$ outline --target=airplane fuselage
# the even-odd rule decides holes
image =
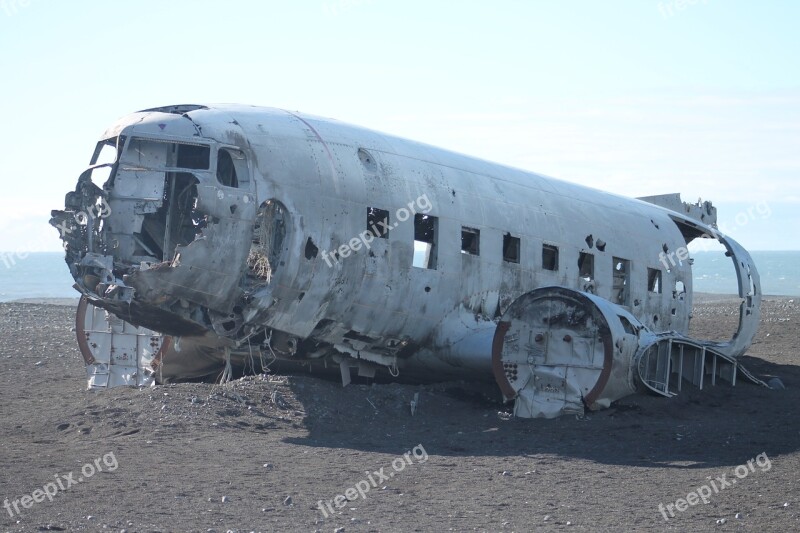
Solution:
[[[280,357],[297,360],[330,360],[371,377],[376,371],[408,372],[425,379],[492,375],[492,348],[498,323],[511,304],[529,292],[546,287],[559,287],[600,298],[625,311],[649,332],[687,335],[692,306],[691,260],[680,254],[689,240],[713,228],[714,217],[709,203],[681,213],[644,201],[622,197],[334,121],[280,110],[241,106],[176,106],[138,112],[122,119],[106,131],[88,170],[55,222],[78,231],[62,232],[76,286],[94,305],[108,310],[129,322],[173,337],[212,337],[220,348],[266,347]],[[749,261],[743,299],[749,295],[747,324],[758,307],[758,277]],[[737,356],[749,345],[750,325],[731,349]],[[96,167],[103,146],[116,149],[107,166]],[[107,175],[92,186],[90,181],[104,168]],[[723,236],[725,243],[741,256],[740,247]],[[76,211],[91,215],[73,224]]]

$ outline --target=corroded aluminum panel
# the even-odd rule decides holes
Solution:
[[[79,303],[76,320],[76,332],[78,343],[87,366],[88,388],[105,388],[121,386],[148,386],[154,383],[157,366],[164,352],[169,348],[170,340],[155,332],[142,328],[137,328],[102,309],[92,306],[84,296]]]

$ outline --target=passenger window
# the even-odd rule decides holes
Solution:
[[[462,226],[461,235],[461,252],[465,254],[475,255],[479,255],[480,234],[480,230]]]
[[[615,303],[626,306],[630,305],[629,283],[630,269],[630,261],[622,258],[613,257],[613,273],[612,298]]]
[[[437,261],[438,218],[430,215],[419,214],[415,214],[414,224],[415,226],[414,230],[415,234],[414,239],[414,255],[412,265],[419,268],[436,269]]]
[[[553,245],[544,244],[542,248],[542,269],[554,271],[558,270],[558,247]]]
[[[654,293],[662,293],[662,272],[658,269],[648,268],[648,291]]]
[[[512,263],[520,263],[520,238],[511,236],[510,233],[506,233],[503,238],[503,260]]]
[[[578,264],[579,270],[579,277],[586,281],[594,281],[594,258],[593,254],[581,252],[579,256]]]

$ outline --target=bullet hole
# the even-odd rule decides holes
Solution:
[[[594,244],[594,242],[593,235],[591,234],[587,236],[585,240],[589,248],[592,248]]]
[[[426,293],[430,292],[431,290],[432,289],[428,286],[427,285],[424,289]]]
[[[317,257],[319,251],[317,246],[312,241],[311,237],[308,237],[305,248],[305,258],[309,260],[313,258]]]
[[[303,292],[301,292],[298,297],[298,301],[302,301],[303,297],[304,299],[305,293]]]
[[[660,229],[659,225],[658,224],[654,222],[654,220],[650,219],[652,220],[650,220],[653,225],[654,225],[656,229]]]
[[[236,212],[238,206],[235,204],[234,204],[229,207],[229,208],[232,215]]]
[[[596,248],[600,251],[602,252],[605,251],[606,244],[603,240],[599,239],[596,242]]]

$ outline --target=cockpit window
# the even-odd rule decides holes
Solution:
[[[177,165],[179,168],[205,170],[209,169],[210,151],[210,147],[206,145],[177,144]]]
[[[223,185],[230,187],[238,187],[238,181],[232,158],[229,152],[223,149],[219,151],[217,166],[217,180]]]
[[[102,188],[112,175],[113,169],[113,165],[117,163],[118,155],[117,144],[119,139],[115,138],[111,138],[99,142],[96,146],[90,162],[90,167],[96,167],[86,171],[90,174],[91,181],[97,186]]]
[[[154,169],[175,169],[198,170],[208,170],[210,166],[210,146],[203,144],[179,143],[157,139],[134,138],[129,142],[123,157],[125,163],[134,165],[139,168]]]
[[[249,177],[246,160],[244,154],[238,150],[226,148],[219,149],[217,160],[217,171],[216,176],[220,184],[229,187],[237,188],[245,184],[249,181]]]
[[[105,164],[111,164],[116,163],[118,154],[116,144],[117,146],[117,137],[98,142],[97,146],[91,160],[90,165]]]

